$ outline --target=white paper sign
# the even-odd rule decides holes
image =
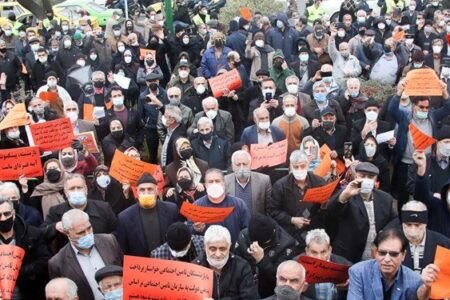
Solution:
[[[384,143],[388,141],[392,138],[394,137],[394,130],[392,130],[390,131],[378,134],[376,137],[377,143],[379,144]]]
[[[128,89],[130,84],[130,78],[115,74],[113,74],[113,78],[116,83],[122,88],[124,89]]]
[[[93,117],[97,119],[99,119],[105,117],[105,109],[104,107],[96,106],[95,106],[93,110]]]

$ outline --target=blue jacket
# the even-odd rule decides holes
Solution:
[[[383,299],[384,295],[383,289],[382,276],[380,269],[376,260],[373,259],[355,264],[349,270],[350,281],[347,299],[350,300],[376,300]],[[422,284],[421,276],[417,273],[405,266],[401,266],[394,281],[392,288],[391,300],[404,300],[417,299],[417,290]]]
[[[275,49],[281,49],[283,52],[285,58],[288,63],[296,61],[297,45],[297,41],[299,37],[298,32],[293,28],[289,26],[287,15],[285,13],[281,13],[277,15],[277,20],[281,20],[285,26],[283,31],[277,28],[271,28],[267,33],[266,38],[266,42]]]
[[[193,149],[196,157],[205,161],[208,162],[208,168],[216,168],[222,170],[227,170],[231,165],[231,146],[229,141],[220,137],[213,135],[212,142],[210,148],[207,148],[200,136],[192,140],[191,143]]]
[[[242,61],[245,57],[245,53],[246,41],[247,38],[245,34],[247,32],[239,30],[231,33],[227,38],[226,43],[225,45],[235,51],[239,53],[239,54]]]
[[[388,112],[392,117],[398,125],[398,128],[396,136],[397,142],[395,146],[393,155],[392,162],[394,166],[399,162],[402,156],[406,149],[409,130],[410,119],[407,113],[399,109],[399,97],[395,95],[391,97],[390,102],[388,106]],[[430,110],[429,115],[429,120],[431,121],[433,132],[433,136],[435,136],[436,130],[436,123],[438,122],[450,114],[450,101],[446,100],[441,108],[434,110]]]
[[[137,110],[141,120],[144,124],[145,128],[152,129],[156,130],[157,126],[157,121],[160,110],[154,106],[149,104],[148,103],[147,95],[151,92],[147,86],[144,91],[139,95]],[[156,97],[161,101],[163,105],[169,104],[169,99],[168,101],[166,90],[159,86],[158,89],[158,94]]]
[[[243,132],[240,141],[248,145],[253,144],[258,144],[257,125],[251,125],[253,126],[246,127]],[[274,126],[271,125],[269,128],[271,132],[273,141],[274,143],[285,139],[285,136],[283,132],[278,127]]]
[[[18,215],[22,217],[27,225],[31,225],[36,227],[40,227],[43,222],[42,216],[41,215],[39,211],[35,208],[31,206],[25,205],[23,203],[19,203],[19,208]]]
[[[230,48],[225,46],[223,50],[221,58],[217,61],[214,51],[214,47],[210,47],[205,51],[201,61],[201,65],[202,75],[207,79],[216,76],[217,73],[219,69],[226,68],[227,64],[227,59],[228,53],[232,51]]]

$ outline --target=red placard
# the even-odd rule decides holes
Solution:
[[[59,119],[42,123],[33,124],[29,126],[34,144],[35,145],[39,146],[41,151],[53,151],[62,149],[71,146],[73,139],[74,139],[73,128],[69,118],[62,118]]]
[[[322,204],[328,201],[336,188],[340,181],[339,179],[336,180],[326,185],[314,188],[309,188],[307,189],[303,199],[304,202],[309,202]]]
[[[195,223],[199,222],[207,224],[210,223],[216,223],[223,222],[233,210],[235,207],[218,208],[212,207],[207,207],[195,205],[188,202],[183,202],[183,203],[180,209],[180,213],[188,219]]]
[[[23,147],[19,148],[16,148],[0,150],[0,180],[16,180],[22,175],[29,177],[39,177],[43,175],[42,165],[40,155],[39,147]]]
[[[217,98],[223,96],[225,90],[227,89],[230,91],[238,89],[242,85],[241,79],[239,73],[236,68],[232,70],[224,73],[215,77],[209,79],[209,84],[214,97]]]
[[[24,249],[13,245],[0,245],[0,268],[1,272],[0,281],[1,299],[12,299],[12,297],[16,283],[21,267],[22,263],[25,253]]]
[[[124,256],[123,279],[123,299],[178,299],[201,300],[207,298],[211,298],[213,289],[213,280],[214,276],[212,270],[198,265],[184,262],[132,256]]]
[[[348,272],[349,266],[333,263],[307,256],[301,256],[298,260],[299,263],[302,264],[306,271],[306,280],[309,284],[322,283],[336,283],[334,284],[345,283],[349,277]]]
[[[39,95],[39,98],[45,101],[54,102],[52,101],[57,101],[59,98],[58,94],[55,92],[42,91]]]
[[[97,144],[94,133],[93,131],[88,131],[90,132],[79,133],[75,135],[75,138],[81,141],[81,142],[87,151],[91,153],[99,153],[98,145]]]
[[[251,167],[252,171],[261,167],[269,167],[278,165],[286,162],[288,146],[287,139],[268,145],[256,144],[251,144],[250,151],[252,159]]]

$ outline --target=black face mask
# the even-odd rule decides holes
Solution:
[[[188,159],[193,155],[193,150],[192,148],[188,148],[180,151],[180,155],[183,160],[187,160]]]
[[[225,45],[224,44],[222,40],[216,40],[214,43],[215,47],[220,48],[221,48]]]
[[[50,182],[55,183],[60,179],[61,173],[59,170],[55,169],[50,169],[46,172],[47,178]]]
[[[279,69],[283,68],[280,66],[282,66],[282,62],[277,61],[273,63],[274,68]]]
[[[5,48],[1,48],[0,51],[2,53],[6,53],[7,49]]]
[[[72,156],[66,156],[62,158],[61,161],[64,167],[68,168],[69,167],[73,166],[73,165],[75,161],[74,157]]]
[[[150,83],[149,87],[151,91],[155,92],[155,90],[156,92],[158,88],[158,84],[154,82],[152,83]]]
[[[327,131],[332,129],[334,126],[334,122],[332,121],[324,121],[322,122],[322,126],[326,131],[327,129]]]
[[[117,131],[113,131],[111,132],[111,136],[116,140],[120,140],[123,136],[123,130],[119,130]]]
[[[209,141],[211,139],[212,135],[212,131],[206,134],[200,134],[200,138],[201,137],[203,141]]]
[[[53,15],[47,15],[47,17],[49,20],[53,20]]]
[[[10,231],[12,228],[14,224],[14,221],[12,215],[9,219],[5,220],[1,220],[0,223],[0,232],[1,232],[5,233]]]
[[[100,88],[104,87],[104,84],[106,84],[102,81],[94,81],[93,84],[95,88]]]
[[[152,66],[154,64],[154,60],[152,59],[148,59],[145,61],[148,66]]]
[[[191,188],[193,183],[192,179],[182,178],[181,179],[177,181],[179,182],[178,183],[179,187],[183,190],[187,190]]]
[[[14,209],[16,213],[19,213],[20,208],[20,204],[19,201],[12,201]]]

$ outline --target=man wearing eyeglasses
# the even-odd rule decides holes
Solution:
[[[374,242],[375,249],[374,250],[375,259],[370,260],[358,263],[349,269],[349,274],[350,282],[347,300],[358,300],[399,299],[401,300],[414,299],[422,300],[429,299],[432,283],[435,279],[439,270],[436,265],[428,265],[422,273],[422,276],[407,267],[402,265],[406,255],[406,249],[408,242],[402,232],[397,228],[385,230],[380,232]]]
[[[33,226],[28,226],[20,216],[15,213],[13,201],[7,200],[6,195],[0,194],[0,245],[6,245],[17,246],[25,250],[25,255],[20,269],[16,287],[13,293],[13,299],[39,299],[43,299],[45,294],[44,289],[45,285],[48,280],[47,271],[47,261],[51,257],[40,230]]]

